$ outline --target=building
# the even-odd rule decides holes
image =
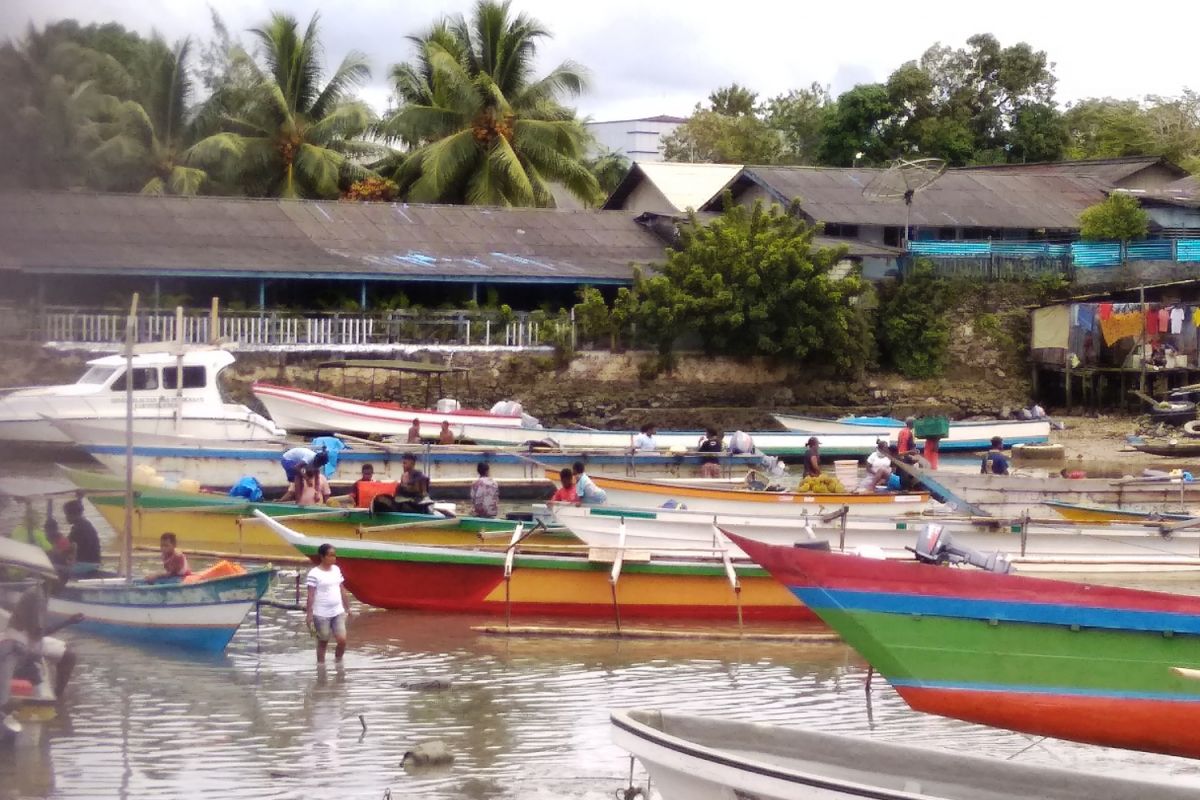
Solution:
[[[744,167],[739,165],[699,163],[651,162],[635,162],[621,183],[613,192],[602,207],[606,209],[656,213],[668,215],[684,213],[689,210],[699,210],[737,177]]]
[[[193,302],[219,295],[227,305],[316,307],[316,298],[370,308],[394,302],[399,294],[428,308],[483,299],[489,290],[516,309],[531,309],[543,302],[568,303],[581,285],[618,286],[632,283],[635,265],[662,261],[665,242],[628,212],[525,209],[240,198],[22,192],[0,194],[0,271],[10,300],[95,307],[127,303],[130,292],[140,291],[145,299],[186,296]]]
[[[587,122],[586,126],[596,140],[597,150],[592,155],[606,150],[622,154],[634,162],[662,162],[662,140],[671,134],[681,124],[685,122],[685,118],[666,115],[622,120]]]

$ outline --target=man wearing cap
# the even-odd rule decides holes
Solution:
[[[814,436],[807,439],[807,448],[805,452],[803,464],[804,469],[803,476],[804,478],[821,476],[819,439]]]

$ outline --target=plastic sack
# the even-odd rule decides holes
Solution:
[[[520,402],[512,400],[501,400],[493,405],[489,413],[496,416],[521,416],[523,413],[523,407]]]
[[[252,476],[245,476],[238,481],[229,491],[229,496],[245,499],[253,502],[257,502],[263,500],[263,491],[257,479]]]
[[[749,454],[754,452],[754,444],[751,435],[743,431],[737,430],[728,439],[730,454]]]
[[[319,452],[322,448],[326,452],[328,460],[322,470],[327,478],[332,477],[336,471],[341,451],[347,449],[347,445],[335,436],[319,436],[312,440],[313,447]]]

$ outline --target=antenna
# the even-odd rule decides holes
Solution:
[[[907,251],[911,221],[911,208],[914,196],[918,192],[926,188],[940,177],[946,169],[946,163],[943,159],[933,158],[907,159],[901,158],[895,160],[890,166],[876,175],[862,191],[863,196],[869,199],[886,200],[904,200],[906,208],[906,220],[903,239],[903,248]]]

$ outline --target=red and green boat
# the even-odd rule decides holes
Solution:
[[[1051,580],[924,563],[885,561],[848,555],[769,545],[730,534],[730,538],[801,600],[880,672],[914,710],[1030,733],[1097,744],[1200,759],[1200,597]]]
[[[584,547],[554,546],[445,546],[351,538],[321,538],[305,535],[257,511],[258,520],[315,563],[321,543],[333,544],[348,590],[361,602],[381,608],[582,618],[630,618],[711,620],[736,624],[739,617],[747,621],[815,621],[815,616],[762,568],[746,560],[737,563],[711,559],[656,558],[627,551],[618,569],[614,567],[615,550],[601,552]]]

